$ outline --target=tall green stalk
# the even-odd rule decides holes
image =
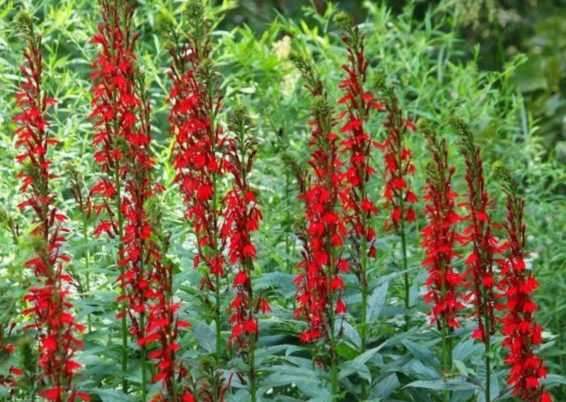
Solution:
[[[120,304],[121,324],[121,333],[122,349],[121,358],[122,380],[122,389],[124,393],[128,394],[128,383],[126,378],[128,370],[128,334],[126,310],[127,307],[125,298],[124,297]],[[116,195],[115,199],[116,205],[116,211],[118,223],[118,236],[120,240],[120,244],[118,254],[121,255],[123,251],[123,246],[121,242],[123,235],[123,231],[124,219],[121,210],[121,186],[118,167],[116,164],[115,171],[115,181]],[[121,277],[123,278],[125,273],[125,267],[121,265],[120,270]],[[125,297],[125,289],[120,285],[120,295]]]
[[[142,402],[147,402],[147,392],[146,361],[146,348],[145,344],[140,347],[141,357],[141,392]],[[143,311],[140,316],[140,326],[145,334],[145,314]]]
[[[484,341],[485,349],[484,353],[485,369],[486,376],[485,387],[485,402],[491,402],[491,362],[490,358],[491,348],[491,325],[489,316],[485,310],[483,315],[484,325]],[[482,289],[483,295],[484,300],[487,300],[487,293],[485,289]]]
[[[249,360],[250,371],[249,375],[250,379],[250,385],[251,401],[256,402],[257,398],[257,378],[255,366],[255,339],[251,341],[250,348],[250,353]]]
[[[367,319],[367,310],[369,286],[367,275],[367,259],[368,249],[365,234],[361,237],[360,265],[360,288],[362,300],[361,301],[361,332],[360,336],[361,340],[361,353],[365,352],[367,348],[367,328],[368,324]],[[362,378],[361,387],[361,400],[366,400],[368,396],[368,393],[366,381]],[[364,215],[362,224],[365,229],[367,223]],[[363,190],[361,200],[365,197]]]
[[[450,372],[452,368],[452,342],[446,320],[443,319],[441,323],[442,354],[442,358],[443,372],[445,379]],[[450,399],[451,392],[448,390],[444,391],[443,400],[444,402],[448,402]]]
[[[410,277],[408,271],[407,273],[408,267],[407,249],[405,227],[405,218],[402,212],[400,220],[399,233],[401,240],[401,246],[402,258],[404,274],[404,301],[405,309],[407,310],[405,327],[408,328],[410,316],[408,312],[410,308]],[[404,212],[404,202],[403,197],[400,197],[400,209]]]
[[[87,245],[88,233],[88,224],[86,214],[88,213],[84,210],[82,213],[82,231],[83,237],[85,244],[86,249],[85,252],[85,276],[86,294],[90,293],[90,250]],[[89,312],[87,316],[87,326],[89,334],[92,330],[92,322],[91,313]]]

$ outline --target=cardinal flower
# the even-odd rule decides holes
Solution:
[[[343,181],[343,167],[339,157],[339,136],[333,131],[336,121],[333,110],[328,103],[327,95],[317,74],[309,61],[296,58],[295,63],[302,73],[307,87],[314,98],[312,109],[312,118],[309,124],[313,129],[309,143],[312,152],[309,161],[312,172],[310,184],[300,197],[305,207],[305,230],[303,234],[303,260],[297,265],[301,272],[296,278],[298,306],[295,313],[297,318],[304,317],[308,325],[299,338],[304,342],[313,342],[324,337],[328,342],[333,337],[335,314],[339,315],[346,312],[346,307],[342,299],[342,290],[331,286],[342,271],[340,267],[348,264],[341,257],[341,247],[348,232],[346,220],[342,208],[342,201],[346,195],[346,190]]]
[[[460,298],[459,289],[462,279],[460,275],[453,267],[453,261],[458,255],[455,250],[455,244],[459,237],[455,227],[461,219],[455,210],[457,196],[452,187],[452,179],[455,169],[448,164],[448,152],[445,139],[438,139],[430,127],[423,130],[428,142],[428,150],[432,157],[432,161],[427,167],[426,185],[424,198],[426,202],[424,213],[428,219],[428,224],[422,231],[422,244],[425,250],[425,258],[422,264],[428,268],[429,275],[425,283],[428,289],[424,297],[425,301],[433,305],[431,313],[433,323],[438,322],[442,330],[459,328],[458,313],[464,306]]]
[[[466,167],[467,199],[463,206],[467,207],[468,213],[464,218],[467,226],[460,241],[463,246],[471,245],[471,251],[465,260],[466,268],[464,274],[465,284],[470,290],[466,298],[474,303],[476,309],[475,314],[478,324],[472,336],[485,342],[495,331],[495,317],[494,312],[496,305],[494,262],[494,257],[500,249],[497,240],[492,232],[493,226],[489,211],[489,198],[484,181],[483,164],[479,149],[474,143],[473,135],[467,124],[458,119],[453,119],[452,123],[456,128],[460,137],[460,150],[464,158]]]
[[[406,136],[417,129],[411,119],[405,116],[394,93],[391,88],[384,88],[383,93],[386,104],[387,117],[383,124],[388,134],[382,146],[385,165],[384,172],[385,186],[383,196],[385,200],[385,208],[391,212],[386,222],[386,229],[393,228],[401,238],[401,246],[403,269],[407,271],[408,267],[407,246],[406,236],[408,228],[407,224],[416,220],[414,205],[417,200],[417,196],[410,187],[409,177],[415,173],[415,167],[413,163],[411,151],[406,145]],[[410,273],[404,272],[404,302],[406,310],[410,308]]]
[[[102,21],[93,40],[102,50],[95,62],[92,76],[94,87],[93,114],[96,129],[94,144],[100,148],[95,158],[101,167],[100,181],[91,189],[91,196],[101,196],[97,212],[105,211],[109,218],[102,221],[95,230],[95,234],[109,233],[118,236],[120,241],[118,265],[121,269],[119,280],[122,293],[117,300],[123,304],[118,316],[125,320],[129,318],[130,330],[142,352],[142,397],[146,395],[145,382],[147,374],[145,358],[155,360],[156,371],[153,382],[162,382],[163,390],[158,397],[171,398],[178,393],[177,386],[178,379],[185,370],[179,363],[175,352],[180,348],[177,339],[179,328],[186,328],[189,324],[177,318],[177,311],[180,307],[172,298],[172,266],[164,261],[163,254],[166,250],[153,211],[148,208],[154,204],[155,193],[161,191],[162,186],[154,182],[153,170],[154,162],[151,150],[151,133],[149,101],[145,97],[140,71],[136,66],[135,45],[137,37],[132,31],[134,9],[127,0],[101,2]],[[157,349],[147,354],[157,344]]]
[[[255,367],[255,346],[258,335],[258,315],[260,311],[264,313],[270,310],[267,300],[262,296],[254,293],[252,279],[254,267],[254,262],[257,252],[252,239],[252,233],[259,229],[259,223],[262,216],[257,204],[256,197],[248,181],[256,152],[254,141],[249,137],[252,126],[251,120],[243,107],[237,107],[230,117],[230,130],[234,136],[228,140],[228,160],[227,167],[232,176],[233,186],[224,198],[225,209],[223,214],[224,220],[221,232],[223,240],[228,246],[228,262],[236,271],[233,282],[234,298],[229,308],[230,312],[230,323],[232,327],[229,343],[236,346],[237,350],[247,361],[251,400],[256,401],[257,375]]]
[[[469,290],[464,299],[470,301],[475,307],[473,314],[477,325],[471,337],[481,340],[484,344],[485,348],[484,356],[486,377],[485,392],[485,399],[490,401],[491,343],[491,336],[495,333],[496,327],[495,311],[497,307],[496,282],[494,267],[494,258],[502,249],[492,231],[493,225],[489,209],[489,196],[485,185],[482,161],[479,148],[475,145],[473,135],[468,125],[461,120],[456,118],[451,121],[459,136],[459,149],[464,158],[466,169],[465,177],[468,191],[466,195],[466,200],[463,204],[468,212],[464,219],[467,225],[460,240],[462,246],[470,246],[471,250],[465,260],[466,269],[463,274],[464,284]]]
[[[53,182],[56,176],[51,169],[51,162],[48,158],[49,151],[58,142],[49,132],[48,109],[56,103],[43,89],[43,67],[41,51],[41,36],[35,32],[31,17],[21,14],[18,20],[27,46],[24,51],[25,63],[21,68],[23,79],[20,90],[16,96],[16,102],[21,111],[13,119],[19,125],[15,133],[17,146],[21,151],[16,160],[24,166],[18,175],[21,182],[20,190],[25,200],[18,205],[21,210],[29,211],[35,227],[31,235],[31,246],[34,254],[25,264],[36,280],[35,286],[30,286],[23,299],[28,306],[22,313],[32,320],[24,329],[34,329],[39,355],[38,363],[43,373],[42,381],[36,385],[40,388],[38,394],[47,400],[61,402],[69,398],[76,400],[89,400],[89,395],[75,390],[72,382],[74,374],[82,367],[74,358],[76,351],[82,347],[82,343],[75,335],[85,330],[84,326],[76,322],[73,313],[73,305],[69,296],[70,277],[65,271],[65,265],[70,262],[70,257],[61,251],[69,231],[62,224],[67,219],[56,205],[57,200],[53,190]]]
[[[552,398],[540,381],[547,376],[547,370],[541,358],[535,354],[535,347],[543,343],[542,334],[542,328],[537,322],[534,316],[537,307],[532,299],[532,295],[538,284],[531,271],[526,265],[525,260],[527,256],[526,243],[526,228],[523,220],[524,216],[524,201],[518,194],[518,185],[511,177],[510,173],[503,167],[499,167],[495,174],[500,178],[503,190],[507,197],[507,217],[504,227],[506,232],[505,257],[498,260],[501,270],[502,278],[499,285],[503,290],[503,297],[505,301],[503,307],[505,314],[501,320],[503,327],[502,332],[504,336],[503,345],[507,348],[508,352],[505,362],[509,367],[508,383],[513,386],[513,394],[525,401],[540,402],[551,402]]]

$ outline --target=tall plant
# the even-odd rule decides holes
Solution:
[[[466,269],[463,275],[467,280],[464,284],[470,289],[465,298],[474,304],[475,308],[474,315],[477,321],[477,326],[472,335],[474,339],[482,340],[485,347],[484,355],[485,367],[485,398],[487,402],[491,402],[492,337],[495,333],[496,327],[495,309],[497,300],[494,267],[495,258],[500,249],[498,242],[493,233],[493,225],[489,209],[489,197],[485,182],[483,164],[479,147],[475,144],[473,134],[469,126],[461,119],[455,118],[451,121],[459,136],[459,147],[465,163],[466,169],[465,177],[467,185],[467,190],[465,206],[468,212],[464,219],[467,225],[462,234],[461,245],[471,247],[471,251],[465,261]]]
[[[375,244],[376,231],[372,226],[372,219],[378,212],[376,205],[370,198],[368,185],[371,178],[377,171],[372,160],[372,151],[377,145],[373,133],[369,131],[368,122],[373,111],[380,111],[384,109],[383,105],[376,101],[374,94],[367,89],[367,84],[369,61],[365,53],[364,36],[347,15],[343,13],[335,18],[346,33],[341,37],[348,54],[348,61],[342,67],[346,76],[339,85],[345,94],[337,102],[345,107],[337,117],[345,122],[340,130],[344,135],[339,145],[347,156],[344,175],[345,187],[344,207],[350,233],[353,264],[352,268],[357,277],[361,294],[361,314],[360,321],[361,353],[365,352],[369,322],[367,324],[369,284],[368,280],[369,260],[377,255]],[[363,380],[361,398],[367,399],[367,384]]]
[[[391,211],[386,223],[388,228],[393,228],[401,240],[402,265],[404,272],[404,304],[406,310],[410,309],[410,296],[411,280],[408,270],[408,253],[407,249],[408,223],[414,222],[416,218],[414,206],[417,201],[417,195],[411,190],[409,178],[416,173],[411,151],[406,145],[406,136],[412,132],[416,131],[416,127],[412,120],[405,115],[392,88],[385,86],[382,90],[387,116],[384,125],[386,132],[386,139],[381,146],[384,153],[384,170],[385,182],[384,191],[385,207]],[[407,311],[407,325],[409,316]]]
[[[35,30],[30,16],[21,13],[18,20],[26,46],[24,53],[25,62],[20,69],[24,79],[15,98],[21,111],[13,118],[19,127],[15,130],[16,145],[21,151],[16,160],[23,167],[18,175],[21,182],[20,190],[25,200],[18,205],[19,210],[31,211],[34,227],[31,233],[30,243],[35,255],[25,263],[38,283],[29,287],[23,301],[30,306],[23,310],[23,315],[31,317],[32,323],[25,326],[25,330],[34,330],[39,354],[38,362],[43,374],[39,384],[39,395],[49,401],[61,402],[65,400],[90,400],[88,393],[77,391],[73,385],[73,376],[82,366],[74,359],[77,350],[84,344],[76,336],[76,332],[84,332],[84,326],[75,320],[70,294],[71,277],[66,272],[65,265],[72,260],[62,249],[68,229],[63,226],[66,217],[57,205],[58,201],[53,191],[53,182],[57,176],[52,170],[49,152],[58,142],[49,130],[48,109],[57,102],[45,92],[43,81],[43,60],[41,52],[42,37]],[[35,399],[35,390],[31,389],[29,398]]]
[[[101,21],[92,42],[100,47],[100,52],[93,64],[93,71],[91,75],[93,96],[92,103],[93,110],[90,116],[94,123],[95,133],[93,138],[94,160],[99,166],[98,179],[89,192],[89,196],[93,201],[93,209],[100,220],[93,232],[97,238],[106,232],[111,238],[118,237],[119,245],[116,261],[120,260],[125,253],[123,241],[125,222],[123,201],[126,177],[125,154],[126,150],[125,131],[132,131],[136,121],[138,101],[133,93],[134,79],[134,49],[136,38],[131,31],[133,8],[124,1],[115,2],[106,0],[100,0],[100,9]],[[121,321],[121,348],[122,391],[128,393],[127,375],[129,358],[128,351],[128,337],[127,306],[125,295],[119,297],[120,310],[117,316]],[[126,269],[125,264],[120,264],[120,288],[124,290],[123,281]]]
[[[311,112],[312,118],[309,123],[312,128],[310,141],[311,155],[308,162],[311,168],[310,180],[304,192],[300,197],[305,207],[305,230],[302,234],[303,242],[302,260],[298,265],[302,272],[296,277],[298,307],[295,313],[296,317],[303,317],[307,323],[307,327],[300,335],[301,342],[315,342],[323,339],[325,343],[325,354],[329,360],[333,398],[339,398],[339,386],[337,345],[341,322],[346,312],[346,305],[343,298],[344,282],[341,274],[349,270],[350,265],[342,256],[342,248],[348,229],[342,206],[345,189],[343,182],[343,168],[339,158],[339,135],[333,131],[337,121],[322,82],[310,61],[296,57],[295,62],[303,75],[306,87],[313,97]]]
[[[232,175],[234,186],[225,197],[224,222],[222,228],[222,237],[228,244],[228,263],[236,268],[236,272],[233,282],[235,296],[229,308],[232,328],[229,343],[235,345],[247,362],[249,387],[251,401],[257,401],[257,393],[258,375],[255,362],[255,352],[258,335],[258,312],[266,313],[271,311],[268,301],[261,295],[255,294],[252,284],[252,279],[254,268],[254,261],[257,253],[251,237],[252,233],[259,229],[260,220],[262,216],[257,204],[256,195],[249,184],[249,177],[256,152],[254,142],[250,135],[252,123],[244,107],[239,107],[231,114],[230,129],[236,137],[229,140],[227,169]]]
[[[220,86],[220,77],[212,55],[213,44],[210,33],[210,22],[206,17],[204,3],[200,0],[191,0],[186,15],[189,27],[188,34],[181,36],[175,32],[171,32],[172,42],[170,51],[173,61],[170,74],[173,84],[169,97],[171,108],[169,117],[171,134],[174,140],[173,162],[176,170],[176,179],[186,207],[185,216],[191,224],[197,239],[197,253],[194,259],[194,267],[205,267],[201,288],[206,289],[212,294],[212,302],[206,294],[206,303],[210,308],[215,326],[215,357],[217,373],[213,375],[211,386],[204,387],[212,400],[222,400],[227,389],[220,374],[220,368],[224,359],[223,353],[222,328],[225,322],[223,312],[222,294],[226,287],[224,281],[226,276],[224,251],[226,245],[221,236],[222,214],[224,209],[221,191],[221,183],[226,174],[226,137],[219,123],[219,117],[223,96]]]
[[[425,302],[433,305],[430,315],[432,323],[437,325],[441,335],[443,371],[447,376],[452,368],[452,331],[460,326],[458,313],[465,308],[461,296],[459,287],[462,281],[462,277],[454,268],[455,260],[458,256],[455,247],[459,238],[459,234],[456,226],[462,219],[456,212],[457,193],[453,189],[452,181],[456,169],[449,165],[447,144],[445,138],[439,138],[433,126],[429,124],[423,124],[423,133],[427,140],[427,149],[431,156],[432,161],[426,167],[426,184],[424,198],[425,202],[424,213],[428,219],[428,223],[422,231],[422,244],[425,256],[422,264],[428,268],[428,277],[425,283],[427,290],[424,296]],[[449,400],[449,392],[445,391],[445,401]]]
[[[524,214],[525,202],[518,192],[518,184],[513,180],[509,171],[500,165],[495,173],[506,196],[507,217],[504,226],[506,236],[504,246],[504,258],[498,259],[502,278],[499,285],[502,289],[505,300],[504,307],[505,314],[502,319],[502,333],[504,337],[503,344],[508,351],[505,361],[510,370],[507,380],[513,387],[513,394],[525,401],[534,402],[551,402],[552,398],[541,382],[547,375],[547,370],[541,358],[535,354],[534,348],[543,343],[542,333],[543,329],[532,314],[538,309],[532,298],[532,294],[539,284],[533,275],[532,270],[528,269],[525,260],[528,254],[526,240],[526,227],[524,223]]]

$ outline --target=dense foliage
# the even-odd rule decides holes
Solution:
[[[462,39],[461,4],[448,1],[424,8],[411,3],[401,8],[354,1],[344,9],[364,18],[357,24],[335,4],[315,2],[293,20],[279,13],[259,31],[232,23],[241,11],[233,1],[209,3],[198,1],[6,1],[0,12],[0,80],[4,89],[0,102],[1,209],[0,224],[0,399],[12,401],[306,401],[559,401],[566,391],[564,368],[564,278],[566,207],[562,188],[566,174],[544,147],[517,83],[530,60],[516,56],[489,73],[478,69],[482,52]]]

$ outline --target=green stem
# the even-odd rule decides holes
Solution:
[[[441,325],[442,348],[443,362],[443,369],[444,379],[448,376],[451,370],[452,362],[451,353],[452,355],[452,348],[450,336],[447,325],[446,320],[442,320]],[[446,402],[450,401],[450,390],[445,390],[443,397],[443,401]]]
[[[85,211],[83,211],[82,216],[83,226],[82,224],[83,238],[85,245],[86,249],[85,254],[85,271],[86,293],[89,294],[90,292],[90,273],[89,275],[90,267],[90,251],[87,243],[88,225]],[[87,316],[87,323],[88,333],[92,332],[92,327],[91,312]]]
[[[361,341],[361,353],[365,353],[367,346],[367,310],[369,286],[367,276],[367,242],[364,234],[361,240],[360,269],[360,289],[362,298],[361,303],[361,335],[360,333]],[[367,399],[368,395],[367,385],[365,379],[361,379],[361,399],[362,401]],[[363,222],[363,227],[366,228],[366,222]]]
[[[331,328],[330,327],[331,335],[331,370],[332,392],[332,400],[337,402],[338,398],[339,389],[338,376],[336,357],[336,349],[335,347],[336,339],[334,327],[334,313],[332,313]],[[333,309],[333,305],[331,305],[331,309]]]
[[[140,349],[141,353],[141,390],[142,402],[146,402],[147,398],[147,392],[146,388],[147,384],[146,371],[146,348],[144,344]],[[145,335],[145,314],[142,312],[140,316],[140,327]]]
[[[286,219],[285,226],[289,225],[290,219],[290,211],[289,213],[290,201],[289,203],[290,198],[289,194],[290,180],[289,174],[286,169],[285,174],[285,196],[286,208],[285,221]],[[290,262],[289,258],[290,252],[290,239],[289,232],[287,227],[285,227],[285,252],[286,250],[285,264],[286,272],[290,272]]]
[[[122,377],[122,389],[124,393],[128,394],[128,383],[126,378],[128,370],[128,333],[126,311],[126,300],[122,300],[120,308],[121,320],[121,329],[122,351],[121,359]],[[115,173],[116,198],[115,196],[116,208],[115,206],[118,222],[118,235],[120,240],[119,253],[120,256],[123,249],[122,245],[123,229],[123,218],[121,210],[121,186],[118,166],[116,163],[114,175]],[[125,273],[125,266],[120,267],[121,278],[123,278]],[[123,297],[125,294],[125,289],[120,285],[120,293]]]
[[[256,402],[257,398],[257,385],[255,365],[255,338],[250,343],[249,367],[250,369],[249,377],[250,381],[250,386],[251,402]]]
[[[485,362],[485,371],[486,375],[485,388],[485,402],[491,402],[491,377],[491,363],[490,359],[491,343],[490,335],[491,331],[490,318],[485,308],[483,315],[484,325],[484,334],[485,356],[484,354]],[[485,289],[482,289],[483,297],[487,302],[487,293]]]
[[[220,299],[220,279],[219,275],[215,275],[215,316],[216,326],[215,324],[216,330],[216,346],[215,355],[216,359],[217,367],[220,367],[221,359],[221,327],[220,322],[221,322]]]
[[[402,253],[403,263],[403,270],[407,271],[408,267],[407,251],[406,244],[406,236],[404,228],[404,219],[402,216],[400,224],[400,232]],[[410,280],[409,273],[404,271],[404,286],[405,290],[404,297],[405,308],[407,311],[407,320],[406,324],[408,327],[409,315],[408,311],[410,308]]]

